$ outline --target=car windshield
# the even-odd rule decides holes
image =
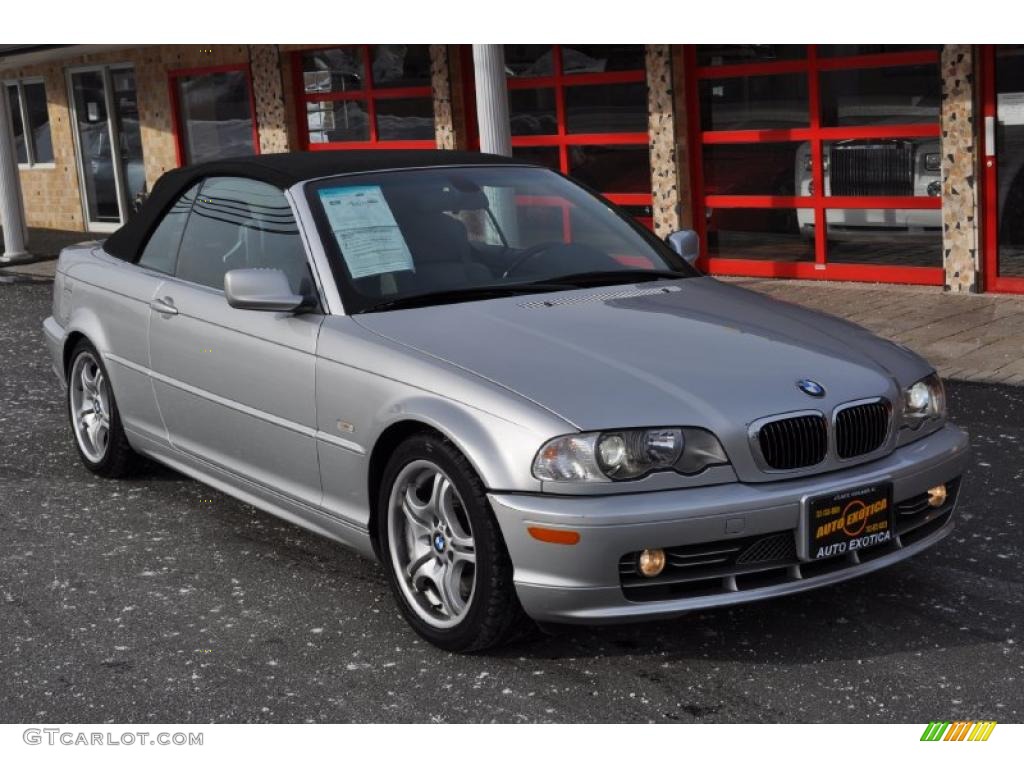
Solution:
[[[308,184],[307,194],[349,314],[581,287],[690,277],[699,274],[655,236],[604,200],[556,173],[544,168],[512,166],[469,166],[432,168],[337,177]]]

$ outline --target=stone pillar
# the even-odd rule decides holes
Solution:
[[[0,259],[0,263],[18,261],[28,257],[25,240],[26,229],[12,127],[6,88],[0,94],[0,221],[3,227],[3,237],[4,249]]]
[[[438,45],[430,44],[431,80],[436,147],[448,151],[456,149],[456,139],[451,92],[451,80],[447,45]]]
[[[646,45],[645,61],[648,96],[649,122],[648,126],[652,189],[654,233],[662,238],[681,228],[680,219],[679,177],[677,160],[671,48],[666,44]]]
[[[259,138],[259,150],[261,154],[279,153],[289,151],[288,131],[285,115],[285,106],[280,55],[277,45],[249,45],[253,93]]]
[[[980,265],[977,192],[978,143],[974,115],[974,58],[971,44],[943,45],[941,57],[942,90],[940,123],[941,127],[942,218],[943,232],[943,261],[945,272],[945,290],[954,293],[971,293],[980,291]]]
[[[480,148],[482,152],[511,156],[511,139],[506,78],[503,46],[491,44],[473,44],[473,53]]]

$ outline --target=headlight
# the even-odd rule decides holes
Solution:
[[[904,392],[904,419],[914,426],[929,418],[946,418],[946,401],[944,387],[938,374],[933,374],[908,387]]]
[[[602,482],[636,479],[656,471],[672,470],[685,474],[695,474],[712,465],[728,463],[728,458],[716,437],[702,428],[659,428],[583,433],[555,438],[546,443],[537,454],[533,464],[533,473],[536,478],[546,481],[591,481]]]
[[[927,172],[938,172],[941,167],[941,155],[938,153],[928,153],[924,155],[924,167]]]

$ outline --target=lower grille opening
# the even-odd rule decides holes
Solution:
[[[666,564],[661,574],[651,578],[645,577],[637,570],[638,552],[627,553],[620,558],[618,565],[623,594],[629,601],[642,602],[716,596],[785,584],[841,571],[889,555],[904,547],[927,538],[941,529],[950,519],[960,487],[960,477],[947,482],[948,499],[939,509],[927,506],[927,493],[905,499],[896,503],[896,537],[888,543],[829,559],[809,562],[798,561],[796,547],[797,530],[779,531],[762,535],[698,543],[665,548]]]
[[[902,536],[951,510],[955,503],[960,490],[961,478],[958,477],[946,483],[947,491],[947,498],[945,503],[937,508],[929,506],[927,492],[916,495],[896,504],[896,532]]]
[[[847,555],[809,562],[801,562],[799,565],[802,578],[811,578],[843,570],[856,564],[852,557]]]
[[[721,578],[714,578],[674,584],[658,584],[646,587],[623,587],[623,592],[627,599],[638,602],[710,596],[721,592]]]
[[[912,544],[927,537],[945,525],[952,513],[952,509],[948,509],[924,523],[905,533],[901,533],[899,537],[904,546]]]
[[[739,590],[753,589],[771,586],[784,583],[790,580],[789,566],[780,567],[764,571],[742,574],[735,577],[736,583]]]

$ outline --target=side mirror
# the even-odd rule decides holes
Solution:
[[[669,234],[666,238],[666,242],[668,246],[692,266],[696,267],[696,262],[699,256],[699,235],[693,230],[681,230]]]
[[[309,305],[306,297],[293,292],[286,275],[282,270],[273,268],[247,268],[228,271],[224,277],[224,292],[228,304],[234,308],[258,311],[279,312],[292,312]]]

